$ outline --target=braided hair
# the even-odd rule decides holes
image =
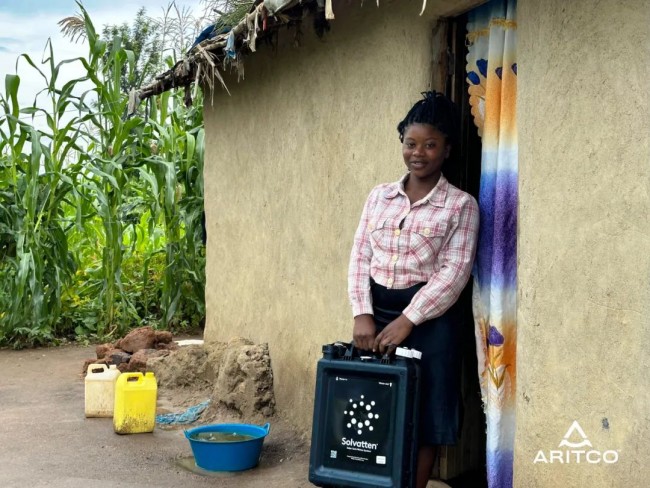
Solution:
[[[414,104],[405,117],[397,126],[400,140],[403,143],[405,130],[412,124],[417,123],[430,125],[441,132],[446,137],[446,143],[456,147],[457,136],[459,124],[458,115],[456,106],[443,94],[433,91],[422,92],[423,98]]]

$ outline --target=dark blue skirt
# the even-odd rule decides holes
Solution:
[[[401,345],[407,347],[416,349],[422,352],[422,358],[420,362],[422,375],[420,389],[421,395],[419,436],[421,445],[455,445],[459,437],[461,361],[460,346],[460,323],[457,307],[453,306],[445,314],[414,327],[411,334]],[[371,281],[371,288],[375,322],[378,333],[387,325],[401,314],[416,293],[425,284],[419,284],[409,288],[399,290],[386,288]]]

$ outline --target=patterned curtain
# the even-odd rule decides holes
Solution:
[[[515,424],[516,339],[516,241],[518,157],[516,113],[517,66],[516,61],[516,0],[493,0],[469,13],[467,41],[469,48],[467,59],[467,77],[472,115],[482,138],[482,159],[479,200],[481,223],[475,271],[473,309],[476,327],[477,350],[482,397],[487,421],[487,474],[489,488],[511,488],[513,481],[513,455]]]

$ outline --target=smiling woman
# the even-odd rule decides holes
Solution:
[[[404,161],[409,171],[400,181],[375,187],[366,202],[354,240],[349,267],[349,296],[354,317],[353,337],[356,345],[362,349],[382,352],[393,346],[401,345],[422,350],[422,387],[419,434],[420,438],[417,488],[423,488],[426,484],[439,446],[456,444],[459,433],[460,364],[459,325],[455,303],[468,280],[474,259],[478,229],[478,207],[473,197],[451,185],[442,174],[443,163],[449,158],[452,146],[456,142],[457,124],[455,108],[449,100],[439,93],[427,92],[398,125]]]
[[[402,150],[404,161],[410,173],[410,180],[407,191],[411,201],[416,201],[424,197],[437,183],[440,177],[443,164],[449,156],[451,147],[447,140],[447,136],[429,124],[413,123],[405,130]]]

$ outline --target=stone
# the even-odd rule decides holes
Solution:
[[[146,326],[135,329],[130,332],[115,345],[125,351],[130,353],[134,353],[141,349],[154,349],[156,342],[156,332],[150,326]]]
[[[115,348],[114,347],[112,343],[104,343],[106,344],[101,344],[96,346],[96,354],[98,359],[102,359],[106,357],[106,353],[111,350]]]
[[[129,363],[132,355],[131,354],[120,349],[112,349],[106,353],[105,359],[108,359],[108,364],[112,364],[117,365],[119,370],[119,366],[123,363]]]
[[[162,344],[167,344],[172,342],[173,337],[171,332],[167,331],[155,331],[155,337],[156,343],[157,345]]]
[[[149,349],[140,349],[131,356],[128,366],[126,370],[130,372],[144,372],[148,371],[147,366],[148,360],[155,357],[163,357],[168,355],[169,351],[165,350]]]
[[[156,349],[161,350],[174,351],[180,348],[179,347],[175,342],[170,342],[168,343],[157,343],[156,345]]]

